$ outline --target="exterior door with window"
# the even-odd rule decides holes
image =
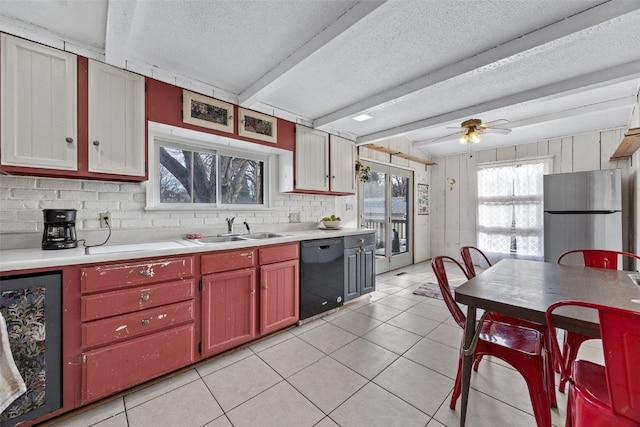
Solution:
[[[413,190],[413,172],[391,166],[362,160],[362,165],[370,167],[370,177],[368,181],[359,183],[359,200],[360,226],[371,229],[376,230],[376,245],[375,249],[376,269],[377,274],[402,267],[413,262],[412,248],[413,244],[413,202],[412,198]]]

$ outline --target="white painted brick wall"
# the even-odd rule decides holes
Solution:
[[[336,213],[341,197],[331,196],[295,194],[276,194],[274,198],[274,209],[249,211],[145,211],[146,196],[144,183],[127,183],[51,178],[42,178],[11,176],[0,176],[0,233],[43,232],[43,218],[42,209],[77,209],[76,229],[81,230],[99,230],[99,214],[107,210],[111,212],[112,224],[113,229],[138,229],[173,228],[177,227],[194,228],[212,226],[226,227],[224,218],[231,216],[237,216],[235,227],[243,228],[242,222],[246,218],[250,224],[289,224],[289,213],[299,213],[301,222],[316,222],[324,216]]]

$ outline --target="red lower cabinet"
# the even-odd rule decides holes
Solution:
[[[163,258],[125,263],[113,263],[81,268],[80,321],[82,357],[81,390],[82,404],[102,398],[190,364],[196,360],[196,308],[193,257]]]
[[[194,325],[191,324],[176,328],[87,352],[83,354],[83,401],[87,402],[101,398],[148,380],[186,365],[194,361]]]
[[[280,245],[267,246],[251,250],[240,250],[219,252],[203,255],[201,263],[202,283],[202,356],[207,357],[248,342],[259,336],[273,332],[296,323],[299,316],[299,291],[298,256],[299,246],[297,242]]]

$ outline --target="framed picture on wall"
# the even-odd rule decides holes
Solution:
[[[429,184],[418,184],[418,215],[429,215]]]
[[[248,110],[239,107],[239,128],[238,135],[256,139],[268,142],[277,143],[277,119],[274,117]]]
[[[207,128],[230,133],[234,133],[235,129],[233,114],[233,104],[228,103],[195,93],[189,91],[183,90],[183,122]]]

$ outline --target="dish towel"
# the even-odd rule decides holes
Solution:
[[[9,339],[5,320],[0,312],[0,414],[17,398],[21,395],[26,392],[26,386],[15,364],[9,344]]]

